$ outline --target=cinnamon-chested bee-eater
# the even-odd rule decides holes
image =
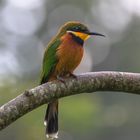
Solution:
[[[71,21],[73,22],[68,22],[62,26],[58,32],[58,34],[51,40],[46,49],[44,55],[42,73],[41,80],[41,84],[45,83],[49,81],[56,80],[56,79],[62,81],[62,78],[63,80],[65,76],[74,76],[73,72],[75,69],[79,64],[80,63],[83,56],[84,48],[83,50],[84,41],[88,39],[91,35],[100,36],[105,36],[99,33],[91,32],[90,32],[88,28],[83,24],[79,22],[75,22]],[[58,137],[58,100],[54,100],[48,104],[48,107],[46,112],[44,124],[46,125],[46,137],[49,138],[53,139]]]

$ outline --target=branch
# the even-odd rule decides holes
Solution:
[[[65,80],[65,84],[59,81],[55,81],[47,83],[26,91],[12,100],[0,107],[0,130],[4,129],[6,127],[13,122],[25,114],[36,108],[53,100],[54,99],[81,93],[89,93],[99,91],[118,91],[137,94],[140,94],[140,74],[136,73],[116,72],[93,72],[95,73],[90,73],[82,74],[77,76],[77,79],[68,78]]]

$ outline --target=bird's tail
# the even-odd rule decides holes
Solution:
[[[46,137],[49,139],[54,139],[58,138],[58,100],[56,100],[48,104],[48,108],[47,108],[45,117],[44,124],[46,127]]]

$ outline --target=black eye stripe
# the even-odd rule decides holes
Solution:
[[[79,30],[81,28],[79,27],[75,27],[76,30]]]
[[[67,30],[75,31],[84,32],[89,30],[80,26],[76,26],[71,28],[70,28]]]
[[[75,30],[80,31],[84,30],[80,27],[75,27]]]

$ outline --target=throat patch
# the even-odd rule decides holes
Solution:
[[[72,35],[73,40],[82,46],[83,46],[84,42],[84,40],[83,40],[79,37],[73,34],[73,33],[69,33]]]

